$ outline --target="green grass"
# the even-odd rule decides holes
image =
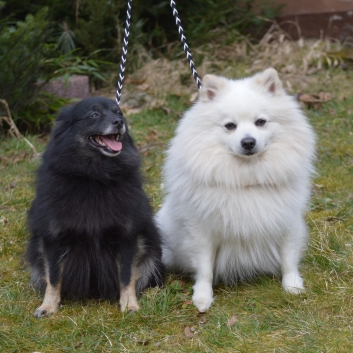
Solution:
[[[352,75],[337,69],[314,74],[305,90],[308,94],[324,90],[333,94],[334,99],[317,110],[305,110],[317,133],[318,139],[317,175],[314,181],[313,195],[307,217],[311,235],[308,250],[301,266],[307,292],[295,297],[282,291],[279,279],[263,276],[249,283],[228,287],[220,285],[215,288],[215,302],[207,314],[199,315],[191,303],[192,283],[189,279],[168,274],[166,288],[151,289],[140,298],[141,311],[133,314],[121,314],[117,303],[105,301],[72,302],[65,300],[58,313],[48,318],[36,319],[32,314],[43,298],[29,285],[29,273],[22,265],[22,257],[28,237],[26,226],[26,213],[34,194],[33,183],[39,160],[32,160],[28,147],[24,142],[2,137],[0,163],[0,352],[215,352],[306,352],[353,352],[353,167],[353,102]],[[167,103],[171,113],[160,110],[144,111],[131,117],[131,132],[143,155],[147,189],[155,209],[161,204],[160,172],[166,146],[173,133],[179,114],[191,104],[185,97],[170,97]],[[29,135],[30,140],[40,152],[44,149],[45,141]],[[226,322],[237,314],[237,322],[229,328]],[[193,336],[189,338],[183,333],[186,327],[190,327]]]

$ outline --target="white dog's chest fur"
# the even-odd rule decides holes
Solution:
[[[186,207],[185,212],[185,218],[191,219],[190,215],[197,218],[198,224],[203,224],[210,232],[222,234],[223,239],[233,240],[237,238],[241,238],[246,239],[255,235],[259,238],[263,235],[267,237],[270,234],[275,235],[282,232],[288,227],[292,220],[290,218],[293,212],[288,212],[291,208],[294,212],[298,207],[297,203],[305,200],[297,200],[298,194],[293,190],[283,187],[273,187],[267,188],[259,186],[251,186],[244,188],[228,189],[230,188],[216,187],[212,188],[193,185],[193,193],[186,192],[185,197],[189,196],[188,203],[183,197],[184,195],[179,195],[180,200],[175,200]]]

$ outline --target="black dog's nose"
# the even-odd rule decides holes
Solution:
[[[124,126],[124,121],[121,119],[117,119],[113,121],[112,124],[116,126],[116,127],[120,129],[121,128]]]
[[[246,138],[245,138],[241,140],[241,144],[244,149],[249,150],[253,149],[256,144],[256,140],[254,138],[248,137]]]

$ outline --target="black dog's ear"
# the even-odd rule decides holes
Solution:
[[[54,127],[52,132],[52,136],[55,137],[59,136],[62,133],[67,130],[67,128],[72,124],[73,107],[65,107],[60,111],[59,115],[55,121],[54,123]]]

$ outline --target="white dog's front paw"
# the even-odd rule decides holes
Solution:
[[[202,313],[206,312],[210,307],[213,301],[212,295],[211,297],[201,296],[195,296],[194,294],[192,298],[193,302],[193,303],[199,312]]]
[[[194,292],[194,293],[192,297],[193,303],[197,309],[200,313],[206,312],[210,307],[213,301],[213,295],[212,286],[207,284],[196,284],[193,286]]]
[[[290,293],[293,294],[299,294],[304,292],[305,290],[303,283],[303,279],[301,278],[299,274],[294,273],[290,273],[283,276],[282,281],[282,286],[285,291]]]

